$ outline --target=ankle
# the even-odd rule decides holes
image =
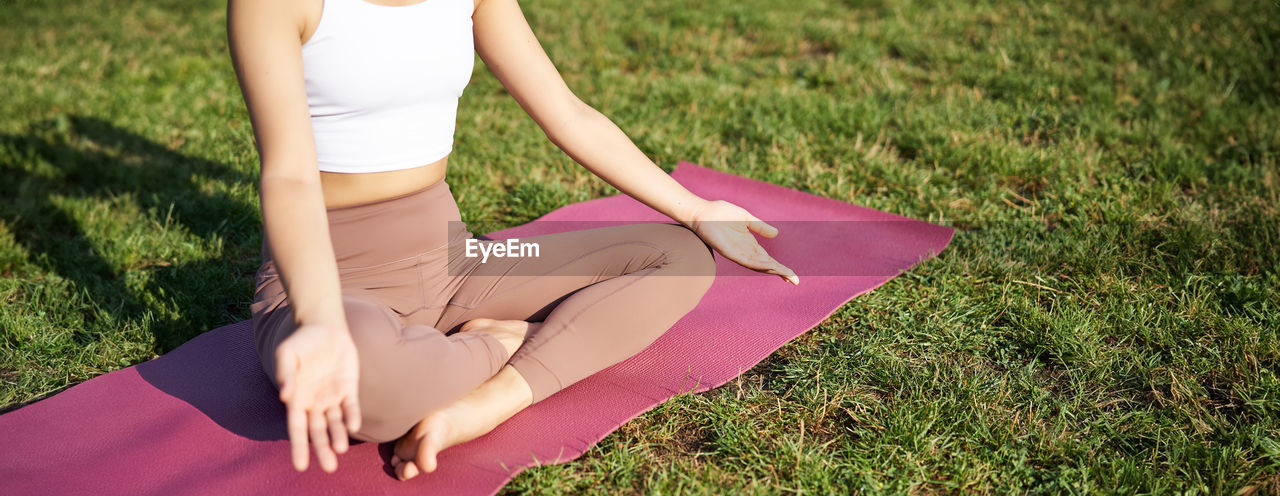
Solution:
[[[493,378],[500,393],[510,400],[513,405],[517,406],[517,410],[522,409],[532,404],[533,394],[530,384],[524,378],[512,365],[505,365]]]
[[[492,422],[491,428],[509,418],[532,403],[532,390],[520,374],[511,365],[506,365],[500,371],[471,393],[445,408],[451,418],[472,420],[483,419]]]

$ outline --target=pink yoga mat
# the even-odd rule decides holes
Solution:
[[[757,275],[717,255],[717,279],[697,307],[642,353],[590,377],[521,412],[488,435],[440,453],[440,470],[403,483],[394,479],[389,468],[390,444],[358,444],[340,458],[339,472],[326,475],[313,460],[311,470],[299,474],[291,468],[282,407],[256,359],[248,321],[208,331],[159,358],[86,381],[52,397],[0,416],[0,495],[99,494],[399,494],[492,495],[526,466],[571,461],[619,426],[678,393],[703,391],[728,382],[798,335],[815,326],[849,300],[880,285],[898,273],[946,248],[953,230],[681,162],[672,176],[699,196],[733,202],[767,221],[824,221],[811,229],[790,229],[780,222],[781,236],[760,241],[769,252],[802,275],[801,286],[793,286],[775,276]],[[542,234],[572,224],[540,221],[671,221],[623,194],[566,206],[530,223],[488,235],[497,239]]]

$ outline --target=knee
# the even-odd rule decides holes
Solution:
[[[351,433],[350,437],[363,441],[380,443],[395,440],[411,427],[414,419],[404,417],[396,408],[398,392],[395,388],[397,372],[387,354],[394,347],[399,326],[384,307],[362,299],[344,297],[344,310],[348,324],[348,330],[357,349],[359,369],[358,395],[362,426],[359,432]]]
[[[683,282],[700,290],[700,294],[710,288],[716,273],[716,264],[710,247],[695,233],[685,226],[673,224],[660,224],[661,230],[656,238],[665,248],[670,259],[668,269],[669,275],[684,276],[689,280]]]

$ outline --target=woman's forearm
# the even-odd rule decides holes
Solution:
[[[689,191],[642,153],[617,125],[601,113],[584,103],[573,113],[573,117],[545,129],[547,136],[573,159],[616,188],[652,208],[686,225],[695,211],[707,201]]]
[[[264,229],[269,242],[270,254],[283,283],[297,325],[321,325],[334,330],[345,330],[346,323],[336,262],[329,234],[323,195],[318,181],[281,176],[264,176],[260,184]]]

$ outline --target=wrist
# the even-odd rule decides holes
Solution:
[[[681,204],[679,209],[673,217],[676,221],[688,228],[694,229],[699,219],[700,213],[704,207],[713,202],[691,194],[692,199]]]
[[[347,324],[344,315],[340,312],[327,312],[316,314],[310,314],[299,312],[295,315],[295,327],[311,326],[321,328],[328,332],[334,334],[347,334]]]

